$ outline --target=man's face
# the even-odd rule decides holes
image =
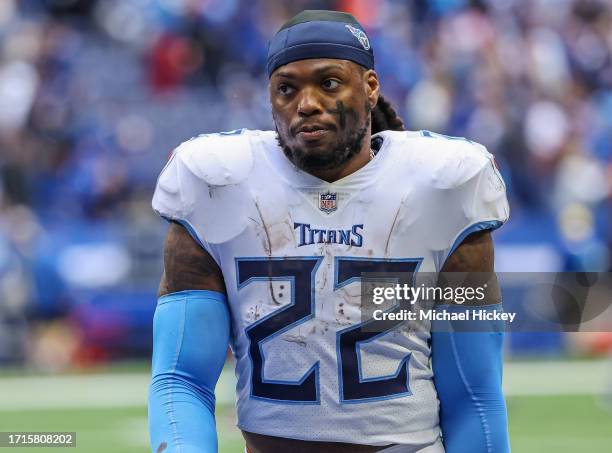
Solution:
[[[370,112],[376,102],[378,95],[378,81],[374,71],[367,70],[350,61],[335,59],[308,59],[290,63],[280,67],[272,74],[269,87],[273,118],[275,123],[279,142],[288,158],[298,167],[308,171],[329,170],[340,167],[361,150],[364,138],[370,135]]]

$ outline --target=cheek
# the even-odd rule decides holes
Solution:
[[[289,133],[289,127],[288,123],[284,120],[280,118],[278,118],[275,122],[278,132],[286,139],[288,139]]]
[[[358,126],[361,126],[365,119],[365,114],[364,109],[362,105],[358,105],[352,100],[352,102],[346,106],[346,123],[348,129],[353,129]]]
[[[281,132],[285,133],[289,130],[290,120],[289,116],[287,114],[283,109],[273,108],[272,113],[273,118],[277,129]]]
[[[293,143],[293,138],[290,133],[289,127],[286,122],[283,121],[281,117],[274,118],[274,123],[277,134],[282,141],[285,145]]]

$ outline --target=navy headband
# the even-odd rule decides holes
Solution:
[[[279,67],[294,61],[306,59],[323,58],[345,59],[356,63],[368,69],[374,69],[374,54],[368,38],[362,27],[352,15],[343,12],[310,10],[306,10],[296,16],[285,24],[270,41],[268,49],[267,64],[268,77]]]

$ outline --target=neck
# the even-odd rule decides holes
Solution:
[[[342,165],[334,169],[314,170],[304,170],[316,177],[329,183],[332,183],[341,179],[355,172],[364,166],[370,161],[371,149],[371,133],[368,132],[366,136],[364,137],[362,146],[359,152]]]

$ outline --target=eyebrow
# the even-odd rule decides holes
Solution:
[[[345,68],[342,66],[334,64],[330,64],[317,68],[313,71],[315,75],[320,75],[326,73],[330,71],[337,70],[344,71]],[[280,71],[275,74],[278,78],[279,77],[291,79],[295,79],[300,78],[293,73],[289,72]]]

